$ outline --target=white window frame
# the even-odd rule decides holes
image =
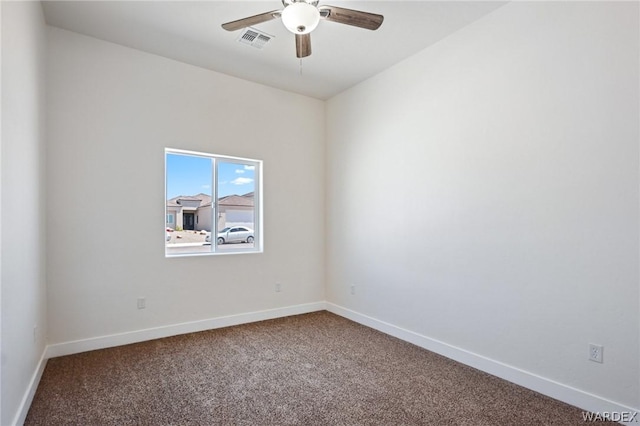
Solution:
[[[262,168],[263,162],[260,160],[201,152],[170,148],[165,148],[164,153],[165,169],[164,202],[165,220],[168,214],[167,205],[167,186],[168,182],[167,169],[167,154],[181,155],[208,158],[212,160],[212,174],[211,178],[212,198],[212,210],[211,252],[188,252],[176,254],[168,254],[165,240],[165,257],[183,257],[198,256],[221,255],[249,253],[262,253],[264,245],[263,236],[263,210],[262,195],[263,189],[262,180]],[[226,248],[221,250],[216,242],[219,211],[218,200],[218,162],[233,163],[241,165],[250,165],[254,167],[254,239],[253,248]],[[174,224],[176,219],[174,215]]]

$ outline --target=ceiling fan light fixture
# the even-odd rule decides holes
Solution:
[[[288,30],[295,34],[307,34],[314,30],[317,26],[320,20],[320,14],[318,9],[314,6],[305,2],[296,2],[285,7],[281,14],[281,18],[283,23]]]

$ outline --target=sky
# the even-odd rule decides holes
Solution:
[[[168,199],[181,195],[195,195],[202,193],[212,196],[212,159],[204,157],[166,153],[166,162],[167,187],[166,194]],[[255,171],[253,166],[227,162],[218,160],[218,197],[236,194],[240,196],[255,190]]]

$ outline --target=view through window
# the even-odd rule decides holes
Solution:
[[[262,251],[261,225],[261,161],[180,150],[165,149],[165,252],[167,256],[215,253],[230,253]]]

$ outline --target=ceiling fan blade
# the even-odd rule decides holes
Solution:
[[[326,20],[372,30],[378,29],[382,23],[384,19],[382,15],[365,12],[332,6],[318,6],[322,18]]]
[[[305,34],[295,34],[296,46],[296,57],[301,58],[306,57],[311,55],[311,40],[310,33]]]
[[[233,21],[222,24],[222,28],[228,31],[233,31],[248,27],[254,25],[269,21],[281,17],[281,10],[276,10]]]

